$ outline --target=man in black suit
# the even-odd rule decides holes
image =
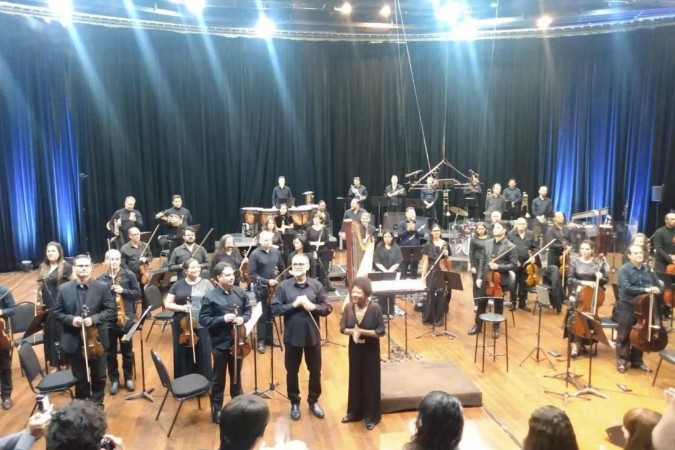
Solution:
[[[87,371],[83,351],[82,326],[88,328],[93,326],[97,328],[100,341],[105,351],[109,346],[108,326],[116,320],[117,310],[111,291],[106,284],[91,279],[92,265],[90,257],[86,255],[79,255],[74,260],[74,268],[76,279],[63,284],[59,289],[54,308],[55,319],[62,323],[64,331],[61,341],[61,347],[71,367],[72,373],[78,380],[75,391],[76,398],[83,399],[91,398],[95,402],[102,406],[105,394],[106,374],[106,355],[93,356],[88,359],[91,377],[91,386],[87,379]],[[86,318],[83,312],[83,306],[87,306]]]

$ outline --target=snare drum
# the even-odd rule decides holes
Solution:
[[[306,205],[304,206],[294,207],[289,209],[293,222],[296,227],[303,227],[309,222],[311,214],[312,208],[311,206]]]
[[[259,213],[260,208],[254,207],[242,207],[241,210],[243,223],[251,225],[255,224],[256,218]]]
[[[273,218],[279,215],[279,210],[272,208],[267,209],[263,208],[259,208],[258,215],[259,224],[263,230],[267,221],[271,218]]]

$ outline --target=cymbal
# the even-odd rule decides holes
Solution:
[[[468,216],[468,212],[458,207],[457,207],[454,206],[449,208],[449,211],[456,215],[465,217]]]

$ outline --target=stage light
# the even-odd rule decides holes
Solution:
[[[454,1],[449,1],[444,4],[438,4],[435,8],[435,13],[437,20],[448,23],[449,25],[453,25],[457,24],[459,20],[466,11],[466,7],[464,4]]]
[[[334,9],[345,15],[351,14],[352,10],[352,6],[349,2],[345,2],[339,7],[335,7]]]
[[[492,2],[490,5],[491,8],[496,9],[499,5],[499,3],[497,2]]]
[[[265,15],[261,15],[257,23],[255,28],[257,36],[267,39],[271,38],[274,34],[276,30],[276,26],[274,22]]]
[[[477,21],[468,17],[467,19],[461,21],[454,29],[452,34],[456,39],[461,40],[472,40],[476,39],[478,32],[479,26]]]
[[[379,13],[379,15],[386,18],[390,17],[391,13],[391,7],[389,4],[385,4],[382,8]]]
[[[52,16],[61,22],[64,27],[69,27],[72,23],[72,19],[73,9],[71,0],[48,0],[48,4],[52,12]]]
[[[185,0],[184,5],[193,15],[201,17],[204,9],[205,7],[205,0]]]
[[[550,15],[544,14],[537,19],[536,23],[538,28],[542,29],[546,29],[550,26],[553,21],[552,17]]]

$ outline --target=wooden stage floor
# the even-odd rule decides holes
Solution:
[[[539,406],[550,404],[564,408],[572,420],[581,450],[618,448],[606,441],[605,428],[620,423],[624,412],[633,407],[647,407],[663,413],[666,406],[661,394],[666,387],[675,385],[675,370],[668,364],[663,366],[655,387],[651,387],[652,375],[633,369],[622,375],[615,370],[613,349],[600,346],[598,356],[593,362],[593,386],[609,396],[607,400],[593,396],[588,401],[572,398],[565,402],[562,397],[544,392],[573,393],[575,388],[547,375],[565,371],[565,359],[554,357],[555,371],[544,360],[538,363],[531,359],[518,365],[536,345],[537,317],[518,309],[514,328],[508,312],[509,328],[510,369],[507,374],[504,358],[486,362],[484,375],[473,361],[475,338],[466,334],[473,321],[473,304],[469,290],[453,293],[447,326],[458,338],[426,336],[414,339],[430,330],[421,323],[420,313],[413,312],[412,303],[397,299],[398,306],[408,310],[408,348],[424,360],[450,360],[467,373],[483,392],[484,407],[465,409],[465,430],[461,449],[518,449],[527,433],[527,421],[532,411]],[[264,438],[267,447],[289,440],[302,440],[312,449],[400,449],[409,439],[408,424],[417,414],[412,412],[385,415],[381,423],[372,431],[367,431],[362,423],[340,424],[345,413],[348,376],[346,348],[329,343],[323,347],[322,394],[320,403],[326,412],[326,419],[320,420],[310,415],[305,401],[301,406],[302,418],[298,423],[290,421],[288,401],[275,391],[268,402],[272,416]],[[198,410],[196,401],[188,401],[182,409],[171,438],[165,438],[178,402],[169,399],[158,422],[154,420],[160,402],[151,403],[143,399],[125,401],[126,391],[113,396],[106,395],[105,403],[110,432],[123,437],[127,449],[215,449],[219,443],[217,426],[211,423],[209,407]],[[23,429],[33,404],[33,396],[25,379],[20,375],[18,356],[13,357],[14,407],[9,411],[0,411],[1,434]],[[149,354],[149,349],[156,349],[171,369],[172,365],[171,333],[167,328],[162,334],[156,326],[145,346],[146,383],[159,401],[164,393]],[[566,352],[566,341],[562,339],[562,315],[543,311],[541,345],[547,351]],[[14,293],[15,301],[34,301],[36,272],[0,274],[0,284],[8,287],[23,281]],[[270,386],[270,349],[258,359],[258,387],[263,390]],[[328,319],[328,330],[331,340],[344,344],[348,339],[339,334],[339,305],[335,303],[335,311]],[[274,376],[280,392],[285,394],[283,354],[275,348],[274,357]],[[242,375],[245,393],[254,390],[253,355],[245,359]],[[393,341],[404,347],[405,320],[397,316],[392,322],[391,335]],[[581,375],[577,380],[581,386],[588,381],[588,358],[580,358],[572,363],[573,372]],[[606,301],[600,312],[601,317],[610,315],[614,297],[608,289]],[[300,375],[301,393],[306,398],[308,376],[303,364]],[[658,355],[645,355],[646,363],[655,370],[658,362]],[[135,340],[138,367],[137,392],[140,387],[140,345]],[[54,396],[51,400],[58,406],[68,402],[67,396]],[[621,392],[616,383],[627,384],[633,392]],[[382,356],[386,359],[387,339],[381,339]],[[469,289],[471,278],[466,272],[463,276],[464,286]],[[42,361],[42,347],[36,347],[37,352]],[[43,439],[34,448],[44,449]],[[97,266],[94,274],[102,272],[105,268]],[[503,345],[503,336],[498,342]]]

